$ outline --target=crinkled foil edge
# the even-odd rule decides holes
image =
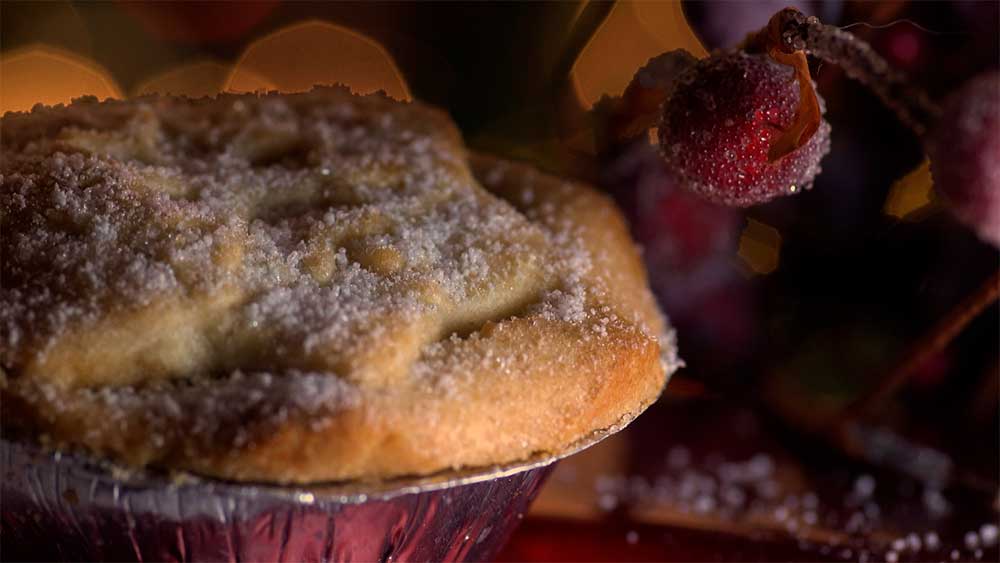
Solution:
[[[73,472],[95,481],[135,489],[208,487],[217,495],[232,494],[242,498],[252,497],[304,504],[331,502],[342,504],[355,504],[375,500],[384,500],[403,495],[432,491],[487,481],[546,466],[590,447],[623,429],[649,407],[647,403],[636,412],[627,414],[615,424],[589,433],[558,453],[541,452],[509,464],[444,471],[422,477],[406,477],[373,482],[363,481],[286,485],[246,482],[237,482],[203,477],[185,472],[166,473],[154,470],[127,468],[109,461],[96,459],[82,452],[49,450],[38,444],[10,441],[0,436],[0,449],[5,460],[16,453],[18,457],[31,456],[40,464],[52,463],[72,466]]]

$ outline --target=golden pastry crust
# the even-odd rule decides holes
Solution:
[[[659,395],[666,373],[676,367],[673,343],[648,289],[641,263],[614,204],[589,188],[485,156],[468,156],[456,129],[443,113],[419,104],[402,104],[377,95],[360,97],[338,88],[319,88],[303,95],[224,95],[214,99],[151,98],[128,102],[78,101],[72,105],[4,116],[0,198],[3,288],[0,292],[0,350],[3,429],[60,445],[78,446],[117,460],[238,480],[301,482],[382,478],[512,462],[540,452],[558,453],[585,435],[640,412]]]

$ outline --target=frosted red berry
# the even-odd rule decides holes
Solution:
[[[948,98],[943,106],[941,115],[928,140],[928,151],[935,188],[946,199],[956,216],[976,231],[983,240],[1000,248],[1000,73],[992,72],[977,77],[965,84]]]
[[[659,129],[661,151],[669,169],[679,178],[685,187],[714,202],[734,206],[749,206],[809,188],[820,169],[820,160],[829,150],[830,125],[823,119],[818,130],[805,144],[772,163],[768,157],[770,146],[795,119],[800,93],[793,68],[775,62],[765,55],[734,51],[714,55],[701,61],[682,75],[664,107]]]

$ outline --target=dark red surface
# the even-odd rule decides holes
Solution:
[[[543,519],[527,519],[498,557],[496,561],[507,562],[635,561],[640,562],[740,561],[843,561],[839,558],[800,549],[794,540],[762,536],[751,538],[683,528],[636,524],[616,519],[595,522]]]

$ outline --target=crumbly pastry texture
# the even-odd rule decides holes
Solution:
[[[587,187],[543,174],[530,167],[466,152],[458,132],[445,114],[417,103],[399,103],[380,95],[356,96],[341,88],[318,88],[308,93],[227,95],[197,100],[165,97],[99,102],[93,99],[3,116],[0,190],[0,386],[4,437],[26,436],[59,447],[76,447],[126,464],[189,471],[217,478],[285,483],[377,479],[512,462],[539,453],[558,453],[589,433],[634,416],[657,398],[668,372],[678,366],[670,331],[658,312],[624,222],[610,201]]]

